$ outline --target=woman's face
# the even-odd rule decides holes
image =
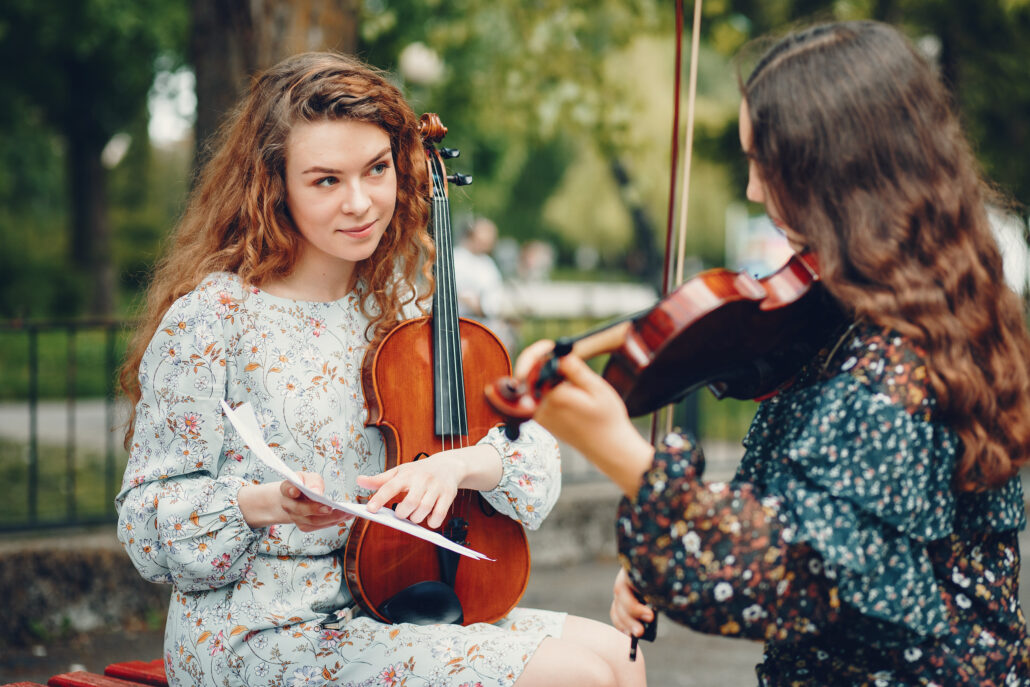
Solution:
[[[777,228],[784,234],[793,250],[798,253],[804,252],[806,244],[802,236],[785,225],[772,197],[767,191],[761,172],[756,162],[752,157],[748,155],[748,182],[745,196],[752,202],[763,204],[770,219]],[[747,154],[751,149],[753,138],[752,126],[746,100],[741,100],[739,123],[739,134],[742,150]]]
[[[372,255],[393,217],[397,196],[397,180],[390,139],[386,132],[374,124],[350,120],[297,123],[292,129],[286,143],[285,177],[288,207],[295,226],[305,240],[299,259],[324,270],[326,275],[341,276],[341,269],[349,279],[356,264]]]

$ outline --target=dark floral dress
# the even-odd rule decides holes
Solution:
[[[703,632],[765,640],[765,656],[757,670],[759,685],[1030,685],[1030,640],[1017,596],[1020,561],[1017,534],[1025,525],[1023,493],[1017,476],[998,491],[962,494],[952,488],[952,476],[961,444],[955,433],[935,420],[935,404],[921,353],[893,332],[865,325],[852,328],[836,351],[820,353],[791,387],[761,404],[744,443],[747,452],[732,484],[703,482],[703,454],[688,436],[672,435],[664,440],[635,500],[622,500],[617,527],[620,553],[634,583],[649,602],[677,621]]]

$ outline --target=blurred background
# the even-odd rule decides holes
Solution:
[[[113,378],[149,272],[180,212],[205,143],[255,73],[298,51],[331,49],[352,53],[389,72],[417,112],[437,112],[449,130],[442,145],[462,151],[447,170],[474,176],[474,185],[451,189],[452,214],[488,216],[498,229],[489,251],[506,285],[496,314],[513,354],[536,337],[565,335],[652,304],[660,291],[667,228],[675,72],[675,6],[671,0],[5,0],[0,5],[0,286],[0,539],[110,521],[125,456],[113,428],[120,423]],[[697,107],[686,239],[687,275],[716,266],[768,274],[784,256],[783,246],[757,208],[744,201],[746,170],[737,139],[738,73],[745,72],[757,40],[816,20],[874,18],[898,25],[941,70],[988,177],[1013,201],[995,213],[1009,281],[1023,293],[1027,282],[1026,205],[1030,197],[1030,0],[710,0],[703,5]],[[685,401],[679,418],[706,439],[737,446],[755,407],[747,402],[716,402],[704,392]],[[0,619],[0,627],[16,621],[24,636],[53,636],[52,622]],[[684,52],[688,59],[692,3],[687,1]]]

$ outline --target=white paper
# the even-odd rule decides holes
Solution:
[[[249,403],[240,404],[234,411],[223,399],[221,402],[224,412],[252,452],[263,462],[296,487],[311,500],[406,533],[476,560],[494,560],[474,550],[451,541],[442,535],[396,515],[392,509],[384,507],[373,513],[368,510],[365,504],[335,501],[313,491],[304,485],[298,474],[282,461],[271,449],[264,440],[259,424]]]

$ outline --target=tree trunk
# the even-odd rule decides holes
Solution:
[[[71,260],[87,280],[87,302],[90,313],[97,316],[111,316],[114,312],[114,271],[111,257],[110,222],[107,210],[106,189],[106,170],[99,158],[104,144],[95,140],[80,128],[74,127],[66,131],[68,170],[71,199]]]
[[[246,90],[252,76],[289,55],[305,51],[330,50],[352,53],[357,49],[359,0],[192,0],[193,26],[190,50],[196,77],[197,113],[195,128],[195,167],[199,167],[207,158],[207,146],[222,120]]]

